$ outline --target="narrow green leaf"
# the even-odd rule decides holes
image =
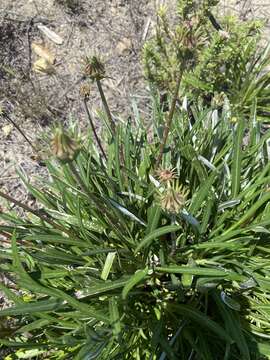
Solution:
[[[113,333],[115,337],[121,333],[121,325],[119,311],[117,301],[118,300],[114,297],[112,297],[111,299],[110,297],[109,304],[110,318],[113,329]]]
[[[239,118],[235,135],[234,146],[232,156],[231,182],[232,189],[231,194],[232,198],[236,198],[239,193],[240,187],[241,168],[242,158],[242,150],[244,131],[244,120]]]
[[[251,218],[256,212],[260,207],[270,200],[270,193],[268,192],[261,197],[261,198],[255,202],[253,206],[240,218],[240,220],[235,223],[221,235],[223,236],[228,235],[231,231],[235,229],[240,227],[240,226]]]
[[[217,172],[213,172],[208,178],[206,181],[204,181],[199,189],[192,198],[190,207],[189,208],[189,213],[190,213],[195,216],[197,212],[200,208],[201,207],[203,202],[207,197],[209,194],[210,190],[217,175]]]
[[[173,304],[175,305],[169,305],[169,308],[170,307],[183,316],[188,318],[204,327],[208,328],[210,330],[219,337],[229,343],[233,343],[233,341],[229,333],[228,333],[217,323],[212,320],[207,316],[199,311],[187,305]]]
[[[225,305],[226,305],[230,308],[236,311],[240,311],[241,309],[241,308],[240,304],[229,296],[223,291],[221,293],[221,298]]]
[[[107,280],[109,274],[114,260],[117,253],[115,252],[109,252],[107,255],[106,259],[101,275],[101,279],[106,280]]]
[[[122,294],[123,299],[125,299],[132,288],[146,278],[148,273],[148,268],[147,268],[143,270],[138,270],[129,280],[126,284],[123,289]]]
[[[250,359],[250,355],[248,346],[242,330],[241,323],[237,312],[233,311],[229,308],[225,306],[217,292],[216,290],[214,293],[213,291],[213,297],[220,311],[219,311],[224,321],[226,328],[227,331],[230,335],[233,340],[237,345],[241,353],[243,359],[248,360]]]
[[[31,314],[39,312],[43,312],[52,311],[59,309],[64,302],[60,300],[40,300],[40,301],[25,303],[26,304],[21,304],[1,310],[0,311],[0,317],[3,316],[14,316],[18,315]]]
[[[158,238],[166,234],[174,232],[180,229],[182,227],[178,225],[167,225],[169,226],[164,226],[157,229],[152,232],[143,239],[142,240],[135,250],[135,253],[137,253],[143,248],[150,245],[153,240]]]
[[[118,203],[114,200],[112,199],[108,199],[111,204],[117,209],[122,212],[122,213],[130,218],[134,221],[135,221],[144,226],[146,226],[146,224],[135,215],[128,210],[123,206]]]
[[[114,281],[108,281],[108,280],[104,283],[98,285],[94,285],[88,288],[89,287],[85,287],[83,290],[83,294],[81,297],[81,298],[88,297],[97,297],[100,295],[110,291],[123,288],[127,283],[128,282],[128,278],[123,278],[125,279],[121,279]]]
[[[191,275],[205,276],[222,277],[226,277],[230,275],[230,273],[223,270],[208,268],[197,267],[183,266],[171,266],[169,267],[158,267],[154,270],[158,271],[156,272],[169,273],[190,274]]]

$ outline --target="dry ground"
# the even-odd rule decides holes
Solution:
[[[50,124],[57,121],[66,121],[72,118],[84,124],[85,118],[79,96],[79,81],[81,77],[82,60],[85,56],[100,53],[105,62],[109,79],[105,81],[105,90],[112,110],[120,116],[127,115],[126,110],[132,96],[144,103],[147,95],[140,68],[140,49],[145,38],[150,34],[154,18],[155,1],[91,0],[46,0],[24,1],[1,0],[0,9],[0,100],[8,110],[13,120],[19,123],[29,137],[35,142]],[[37,173],[39,165],[29,157],[31,149],[14,128],[7,134],[0,132],[0,186],[13,193],[18,198],[23,198],[24,189],[18,185],[18,178],[14,171],[14,165],[26,171],[28,175]],[[38,74],[33,71],[33,63],[38,59],[30,47],[33,42],[44,45],[56,58],[53,75]],[[38,28],[38,24],[44,24],[63,38],[63,45],[57,45],[48,39]],[[97,109],[101,106],[94,87],[91,96],[92,107]],[[1,120],[0,129],[7,125]]]

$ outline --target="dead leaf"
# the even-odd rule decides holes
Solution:
[[[33,42],[32,44],[32,48],[35,53],[42,58],[46,60],[49,64],[53,65],[55,61],[55,56],[45,47],[39,44]]]
[[[39,58],[33,65],[33,70],[36,72],[40,73],[44,73],[50,75],[56,72],[53,66],[44,58]]]
[[[55,43],[62,46],[63,40],[60,36],[50,29],[44,25],[40,24],[36,26],[38,27],[38,29],[44,33],[47,37]]]
[[[14,128],[12,124],[8,124],[3,126],[2,125],[2,130],[5,137],[7,138],[11,133],[13,129]]]

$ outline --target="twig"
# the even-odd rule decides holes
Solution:
[[[2,116],[8,120],[19,132],[31,147],[34,151],[34,152],[38,153],[38,150],[37,149],[33,144],[28,138],[18,125],[10,118],[8,114],[4,113]]]

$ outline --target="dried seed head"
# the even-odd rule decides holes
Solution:
[[[89,77],[93,80],[100,80],[104,78],[105,78],[105,69],[104,65],[98,57],[94,56],[92,57],[86,57],[84,61],[85,66],[84,67],[84,74]]]
[[[91,90],[90,92],[91,89],[89,84],[85,82],[86,83],[83,83],[80,87],[80,88],[79,92],[81,97],[87,100],[88,99],[89,99],[90,94]]]
[[[175,169],[171,169],[169,168],[167,169],[161,169],[157,170],[157,175],[160,182],[164,183],[169,182],[176,178],[176,174]]]
[[[69,162],[74,160],[78,154],[80,149],[78,144],[76,140],[71,139],[69,135],[61,128],[57,128],[55,132],[54,136],[51,142],[51,149],[53,154],[56,158],[64,163]]]
[[[219,30],[219,34],[221,38],[221,39],[226,40],[230,39],[230,35],[227,31],[221,30]]]
[[[173,185],[174,186],[169,186],[160,196],[160,205],[163,210],[171,214],[178,214],[184,207],[186,202],[186,198],[189,192],[189,191],[182,186],[178,184],[178,182]]]

